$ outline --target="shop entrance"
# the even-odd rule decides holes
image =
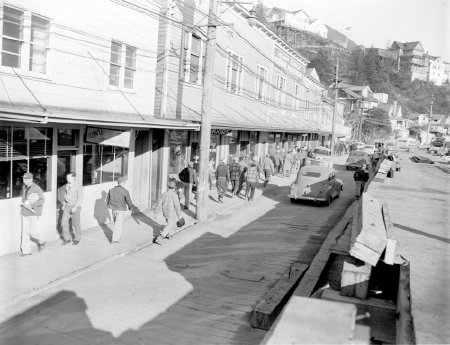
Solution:
[[[71,172],[75,172],[75,166],[76,156],[77,150],[59,150],[57,157],[57,208],[60,208],[62,202],[64,194],[63,189],[64,186],[67,182],[66,177],[67,173]]]

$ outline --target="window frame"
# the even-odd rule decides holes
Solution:
[[[34,12],[8,4],[4,4],[0,8],[2,16],[2,25],[0,25],[0,33],[1,37],[0,44],[0,69],[6,73],[12,73],[11,68],[13,68],[21,71],[21,73],[41,78],[48,78],[51,65],[51,49],[52,23],[51,19]],[[4,28],[5,22],[4,18],[5,12],[5,7],[22,13],[20,27],[20,39],[10,36],[4,34]],[[18,55],[19,61],[19,66],[13,67],[3,64],[4,39],[14,40],[20,43],[20,51]],[[32,40],[33,26],[33,18],[39,19],[45,22],[45,44],[37,43]],[[45,60],[43,66],[44,72],[38,71],[32,69],[33,65],[31,64],[33,51],[33,47],[35,47],[38,46],[45,51]]]
[[[284,106],[286,101],[285,93],[286,91],[286,77],[278,73],[277,78],[277,84],[275,101],[276,105],[280,106]]]
[[[203,85],[203,77],[205,64],[206,46],[206,40],[199,35],[190,31],[185,30],[183,34],[183,51],[182,70],[180,74],[182,81],[188,83],[195,85]],[[200,46],[200,55],[198,61],[197,81],[191,81],[191,71],[192,63],[191,65],[192,49],[192,38],[194,37],[199,40]]]
[[[255,88],[255,97],[256,99],[264,102],[267,101],[268,97],[267,87],[268,85],[268,69],[265,67],[261,65],[257,65],[256,71]],[[265,71],[264,78],[261,78],[261,70]]]
[[[226,73],[225,86],[225,91],[232,94],[241,95],[243,88],[244,61],[244,57],[230,50],[227,53]],[[233,89],[233,71],[236,71],[235,89]],[[237,69],[234,69],[234,61],[237,65]]]
[[[111,39],[109,61],[108,87],[112,88],[121,89],[129,91],[134,91],[136,88],[137,64],[138,48],[134,46],[115,39]],[[112,78],[113,75],[111,71],[113,66],[118,69],[118,74],[114,75],[114,78]],[[128,60],[129,56],[127,54],[129,50],[133,52],[132,56],[131,65]],[[127,77],[127,71],[132,71],[132,78]],[[116,47],[120,47],[117,52],[113,51],[114,44]],[[131,80],[131,86],[127,86],[127,80]],[[117,75],[117,84],[111,83],[116,79],[115,75]],[[114,54],[118,56],[118,59],[113,59]]]

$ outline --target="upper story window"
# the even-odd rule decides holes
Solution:
[[[285,104],[285,96],[286,80],[284,76],[278,75],[277,81],[276,100],[276,104],[281,106]]]
[[[256,99],[265,101],[267,98],[267,71],[264,67],[258,66],[257,67],[256,84],[255,91],[255,95]]]
[[[295,110],[299,110],[300,108],[300,91],[301,89],[299,84],[294,84],[294,96],[293,107]]]
[[[120,87],[124,87],[128,89],[133,89],[134,85],[136,70],[136,48],[122,43],[117,41],[112,41],[111,44],[110,69],[109,82],[110,85]]]
[[[226,90],[231,93],[240,94],[242,90],[243,78],[243,58],[236,54],[229,52],[227,60],[226,83]]]
[[[201,37],[191,32],[185,32],[184,39],[184,58],[183,62],[184,70],[184,81],[194,83],[200,85],[202,84],[202,80],[204,67],[206,43]]]
[[[37,15],[10,7],[4,5],[3,10],[3,21],[2,32],[1,65],[16,68],[26,68],[30,71],[45,74],[47,71],[47,58],[49,47],[49,21]]]

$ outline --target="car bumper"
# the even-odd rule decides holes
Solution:
[[[292,199],[299,200],[304,200],[321,201],[327,201],[328,198],[324,195],[316,196],[307,196],[301,195],[301,196],[290,194],[288,197]]]

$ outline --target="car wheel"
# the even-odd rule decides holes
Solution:
[[[391,170],[390,171],[389,177],[391,178],[394,178],[395,172],[394,174],[395,169]]]
[[[336,197],[337,200],[340,196],[340,192],[342,189],[342,185],[341,187],[338,191]]]
[[[325,201],[326,206],[330,206],[332,201],[332,199],[331,192],[330,194],[326,202]]]
[[[346,170],[349,170],[349,168],[350,167],[346,166]]]
[[[296,199],[294,198],[290,198],[291,203],[296,203]]]

